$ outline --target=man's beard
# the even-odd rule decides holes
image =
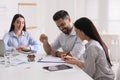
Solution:
[[[70,31],[67,29],[63,29],[62,32],[67,35],[69,35]]]

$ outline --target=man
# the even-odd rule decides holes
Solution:
[[[51,46],[48,41],[48,37],[44,34],[41,34],[40,39],[40,40],[43,44],[43,47],[46,53],[48,54],[52,54],[54,56],[61,57],[68,54],[68,55],[72,55],[71,56],[79,58],[82,53],[84,52],[85,48],[83,44],[81,43],[80,39],[76,36],[76,32],[75,31],[74,26],[69,15],[67,11],[63,10],[59,10],[61,11],[56,12],[53,17],[53,19],[55,22],[57,26],[62,32],[57,38],[53,44],[52,42]],[[58,51],[59,48],[62,48],[63,51]]]

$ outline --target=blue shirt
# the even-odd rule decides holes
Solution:
[[[31,50],[37,51],[40,50],[40,44],[37,43],[28,32],[24,31],[22,31],[22,35],[18,37],[17,37],[13,31],[10,32],[6,34],[5,35],[3,39],[5,44],[6,50],[10,50],[12,46],[13,47],[18,47],[22,45],[27,46],[28,46],[32,49]]]

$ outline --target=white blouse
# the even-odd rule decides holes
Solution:
[[[91,76],[94,80],[114,80],[114,74],[111,68],[108,63],[106,58],[105,53],[102,47],[98,42],[94,40],[90,40],[86,45],[86,49],[84,55],[83,53],[84,60],[85,58],[84,70],[87,74]]]

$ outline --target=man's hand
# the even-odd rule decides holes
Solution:
[[[43,47],[46,53],[49,54],[50,54],[52,50],[51,47],[51,46],[48,41],[48,37],[44,34],[41,34],[39,40],[43,43]]]
[[[43,44],[44,41],[48,41],[48,37],[44,34],[41,34],[39,39]]]
[[[65,52],[62,52],[54,50],[52,50],[52,55],[54,56],[63,58],[68,55],[71,56],[70,51],[68,52],[69,51]]]

